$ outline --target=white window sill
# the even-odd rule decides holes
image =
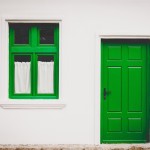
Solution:
[[[29,100],[19,99],[20,100],[12,99],[14,100],[10,99],[0,99],[0,107],[6,109],[61,109],[65,107],[66,106],[65,102],[59,99],[55,100],[31,100],[27,99]]]
[[[65,104],[0,104],[0,107],[4,109],[61,109],[65,107]]]

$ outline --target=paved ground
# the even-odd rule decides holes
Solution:
[[[0,150],[150,150],[150,144],[102,144],[100,145],[0,145]]]

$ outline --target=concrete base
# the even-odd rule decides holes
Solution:
[[[150,144],[102,144],[100,145],[0,145],[0,150],[150,150]]]

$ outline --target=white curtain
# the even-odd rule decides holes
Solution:
[[[54,62],[46,62],[38,61],[38,93],[45,93],[49,94],[54,93],[54,86],[53,88],[54,84]]]
[[[15,93],[31,93],[31,90],[30,85],[31,87],[30,78],[30,62],[15,62]]]

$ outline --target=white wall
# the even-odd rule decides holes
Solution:
[[[150,35],[150,0],[112,0],[114,1],[106,0],[25,0],[0,0],[0,15],[31,15],[59,16],[63,18],[62,25],[62,54],[63,68],[61,76],[62,76],[62,86],[61,88],[62,96],[66,103],[66,107],[61,110],[19,110],[12,110],[0,109],[0,144],[94,144],[94,58],[96,35],[97,33],[102,34],[128,34],[132,35],[136,34],[143,35]]]

